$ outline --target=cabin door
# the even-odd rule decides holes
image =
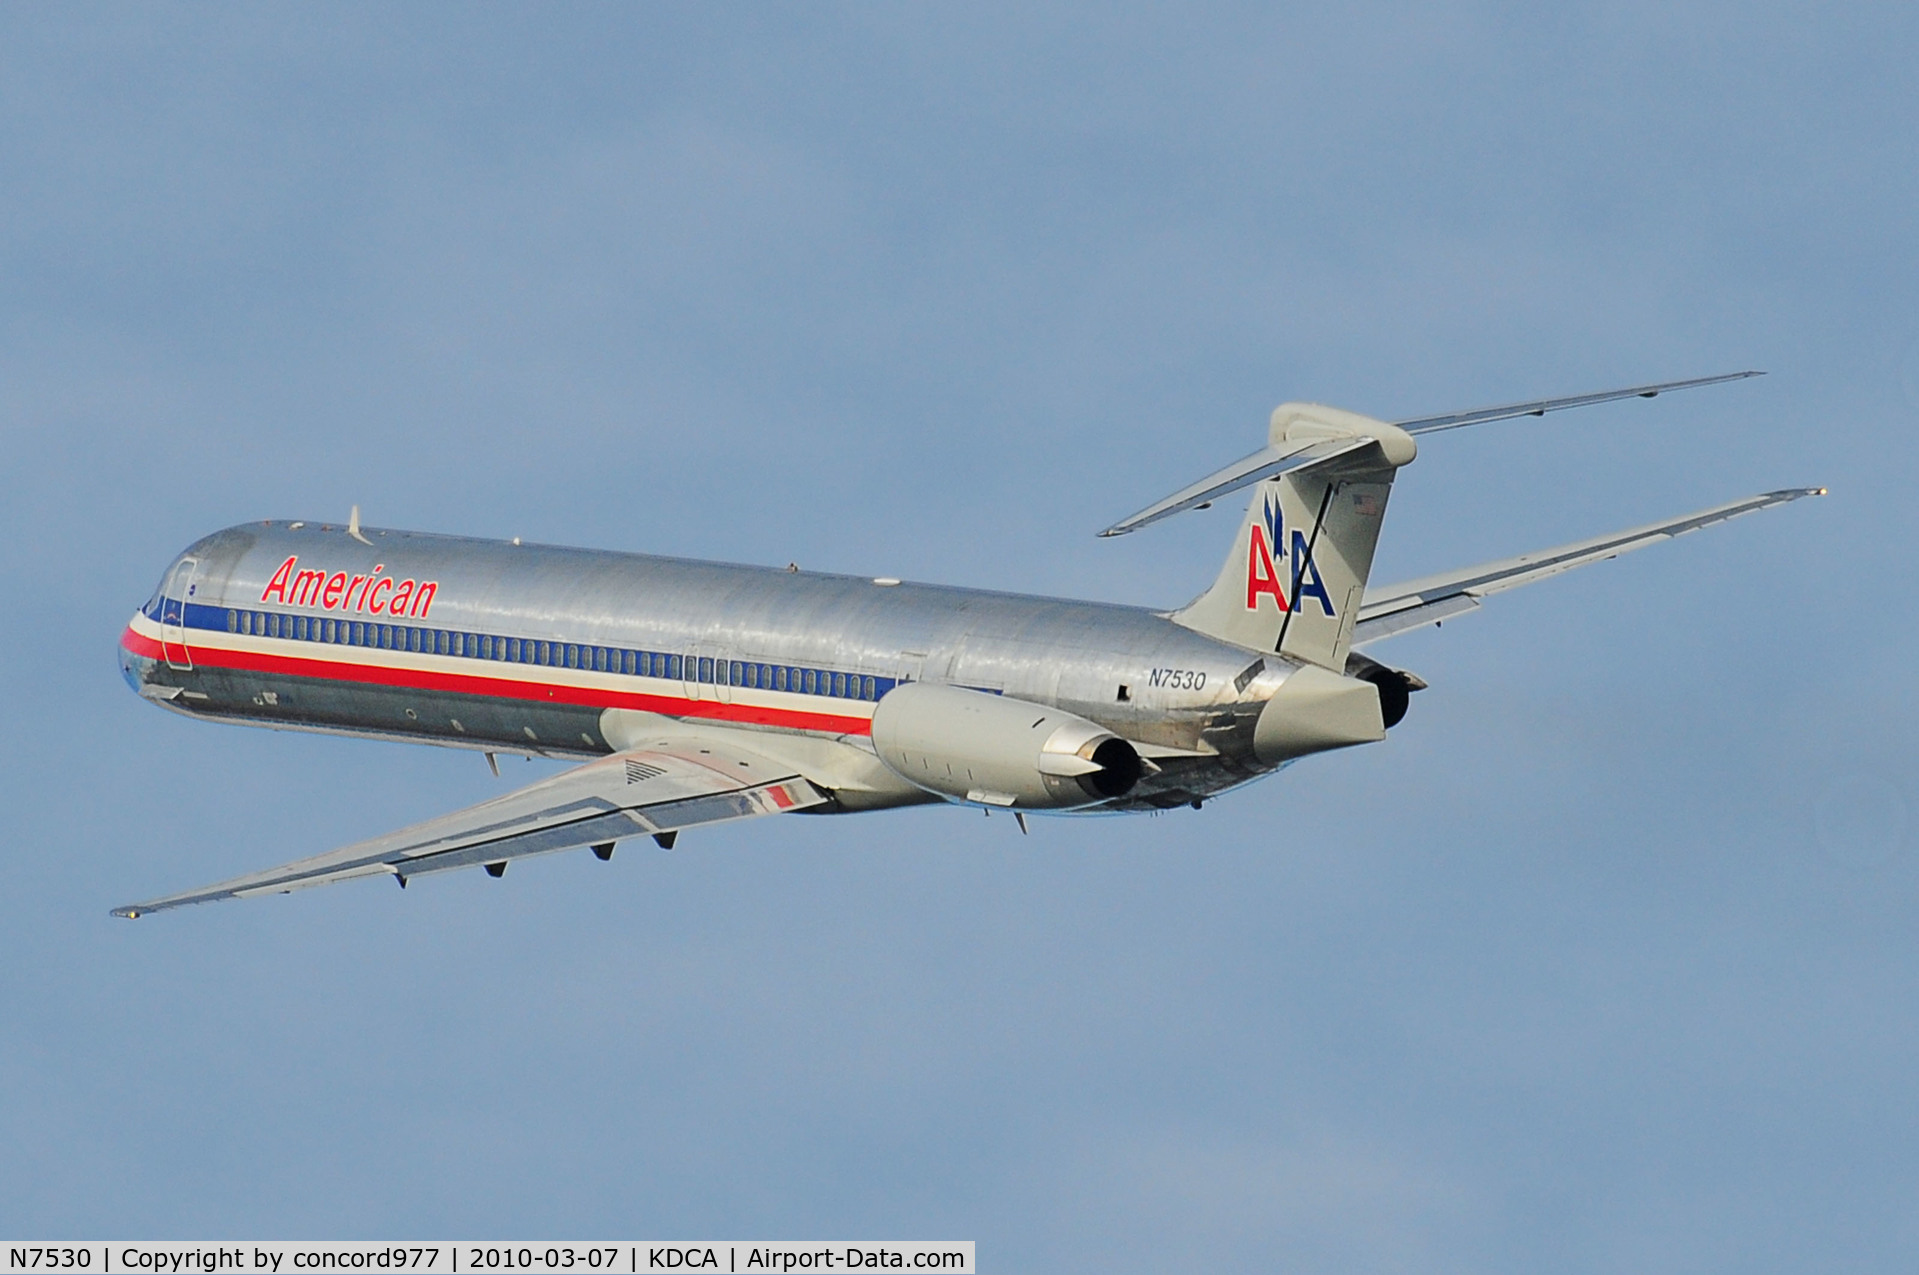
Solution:
[[[694,645],[684,658],[683,665],[685,692],[688,699],[697,703],[727,703],[731,701],[731,688],[729,684],[729,664],[725,648],[712,644],[700,643]]]
[[[194,588],[193,580],[197,566],[195,558],[185,558],[176,565],[163,592],[161,624],[161,642],[164,657],[170,668],[191,671],[192,665],[186,637],[186,608]]]

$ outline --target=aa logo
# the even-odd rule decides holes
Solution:
[[[1335,611],[1312,556],[1306,535],[1297,528],[1290,529],[1290,573],[1284,580],[1276,563],[1283,565],[1287,560],[1287,530],[1280,501],[1269,495],[1264,502],[1264,522],[1255,521],[1250,525],[1247,567],[1246,610],[1258,611],[1262,596],[1270,596],[1282,614],[1305,598],[1316,599],[1327,617],[1332,617]]]

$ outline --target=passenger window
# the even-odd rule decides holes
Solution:
[[[234,632],[238,632],[238,612],[231,610],[227,610],[227,628],[230,633]]]
[[[713,661],[710,657],[700,657],[697,664],[698,676],[698,682],[709,684],[714,682]]]
[[[837,697],[846,697],[846,675],[836,672],[833,676],[833,695]]]
[[[815,674],[813,670],[807,669],[801,672],[804,693],[811,694],[815,692]]]
[[[774,671],[775,681],[775,689],[782,691],[787,690],[787,669],[783,666],[776,666]]]
[[[875,690],[875,679],[870,676],[863,678],[863,698],[870,701],[876,699]]]

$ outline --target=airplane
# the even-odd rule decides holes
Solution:
[[[212,533],[175,558],[119,640],[123,676],[141,697],[191,718],[476,749],[495,771],[500,753],[581,760],[581,764],[490,801],[290,864],[112,910],[121,917],[374,876],[398,881],[474,865],[499,878],[515,858],[583,847],[609,861],[618,842],[643,836],[670,850],[681,831],[776,813],[842,814],[941,802],[1025,816],[1034,812],[1148,812],[1193,807],[1312,754],[1384,740],[1426,682],[1361,651],[1386,638],[1475,611],[1485,597],[1826,489],[1780,489],[1617,533],[1379,589],[1368,578],[1392,483],[1429,433],[1758,376],[1743,372],[1391,422],[1300,401],[1273,410],[1265,447],[1106,528],[1117,537],[1250,487],[1254,492],[1214,583],[1186,606],[1164,610],[860,577],[361,527],[357,506],[346,521],[264,520]]]

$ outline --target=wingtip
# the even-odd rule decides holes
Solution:
[[[138,907],[126,906],[113,909],[110,913],[112,917],[135,920],[141,916],[141,911]]]

